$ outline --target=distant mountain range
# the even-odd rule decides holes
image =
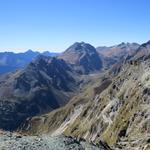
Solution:
[[[124,60],[125,57],[127,57],[133,53],[138,49],[140,45],[136,43],[125,43],[123,42],[120,44],[108,47],[105,46],[101,47],[97,47],[96,49],[99,54],[103,59],[103,64],[105,68],[107,68],[111,66],[111,65],[123,60]]]
[[[35,58],[39,55],[50,56],[56,56],[60,54],[58,53],[53,53],[46,51],[42,53],[39,52],[35,52],[31,50],[29,50],[23,53],[19,53],[7,52],[0,52],[0,74],[9,72],[14,71],[17,69],[23,68],[24,67],[28,64]]]
[[[61,54],[62,53],[55,53],[47,51],[41,53],[35,51],[29,50],[23,53],[4,52],[0,52],[0,74],[1,74],[13,71],[24,68],[26,66],[39,55],[49,56],[53,57],[57,57],[66,61],[74,66],[78,72],[83,73],[89,73],[94,71],[95,72],[105,68],[105,69],[108,68],[115,63],[121,60],[123,58],[121,57],[126,57],[135,51],[140,45],[136,43],[122,43],[114,46],[108,47],[105,46],[96,48],[91,45],[87,43],[81,42],[77,42],[72,45],[65,51]]]
[[[124,42],[120,43],[120,44],[108,47],[104,46],[105,47],[98,47],[96,48],[99,53],[106,57],[121,57],[128,54],[128,53],[132,53],[132,51],[135,51],[140,45],[137,43],[125,43]]]

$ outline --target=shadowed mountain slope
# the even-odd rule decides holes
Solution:
[[[4,75],[0,77],[0,127],[9,130],[14,129],[26,118],[30,116],[47,112],[57,108],[67,103],[72,96],[74,95],[77,90],[77,83],[79,80],[72,68],[62,60],[54,58],[42,56],[39,56],[36,60],[30,63],[25,69],[12,73]]]

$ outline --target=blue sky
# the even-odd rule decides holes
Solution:
[[[0,51],[17,51],[15,52],[24,51],[30,49],[41,51],[45,50],[54,51],[62,51],[64,50],[73,43],[77,41],[83,41],[88,42],[96,46],[100,46],[105,45],[107,46],[117,44],[123,42],[137,42],[142,43],[150,40],[150,0],[0,0]]]

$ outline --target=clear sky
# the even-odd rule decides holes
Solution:
[[[96,46],[101,46],[105,45],[107,46],[117,44],[121,42],[137,42],[141,43],[150,40],[150,0],[0,0],[0,51],[17,51],[15,52],[24,51],[30,49],[41,51],[47,50],[52,51],[62,51],[64,50],[73,43],[77,41],[83,41],[88,42]]]

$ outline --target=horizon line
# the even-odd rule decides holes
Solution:
[[[24,53],[29,51],[43,53],[43,52],[58,53],[62,53],[63,52],[69,47],[75,43],[76,43],[75,41],[74,43],[69,45],[65,50],[60,50],[62,51],[58,50],[44,50],[44,47],[42,51],[42,49],[30,48],[25,50],[24,48],[24,50],[21,48],[17,48],[19,49],[15,48],[13,49],[12,47],[12,50],[1,50],[0,48],[0,53],[4,53],[7,52],[5,53],[9,52],[7,53],[11,52],[16,54],[20,53]],[[122,42],[118,42],[118,44],[104,45],[94,46],[95,45],[88,42],[80,41],[79,43],[83,42],[89,44],[95,47],[95,48],[100,47],[111,47],[119,45],[123,43],[128,44],[128,43],[131,44],[135,43],[140,45],[143,44],[143,42]],[[146,43],[145,41],[144,44],[145,43]],[[10,47],[9,49],[11,49]],[[147,41],[148,43],[148,40]]]

